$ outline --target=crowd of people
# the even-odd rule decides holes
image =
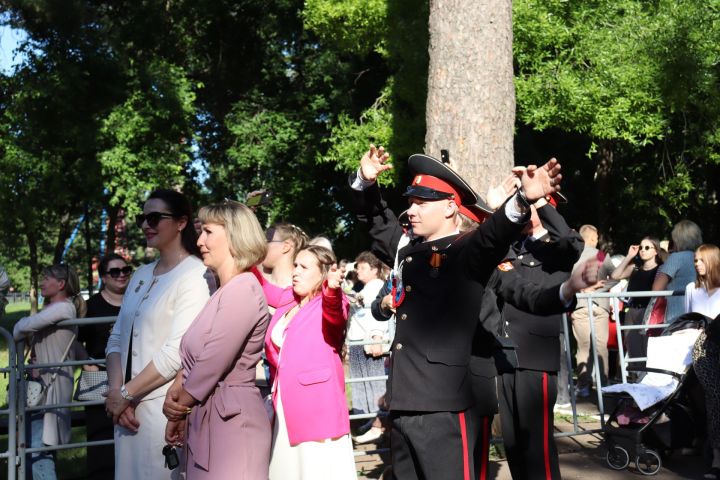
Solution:
[[[327,238],[311,238],[294,223],[279,223],[263,230],[252,209],[233,200],[202,207],[196,217],[185,195],[169,189],[151,192],[135,222],[159,258],[134,270],[128,260],[113,254],[99,262],[103,289],[86,302],[81,298],[77,273],[64,263],[44,270],[40,290],[46,301],[41,313],[20,319],[14,330],[15,339],[31,338],[30,351],[36,363],[106,358],[106,367],[84,366],[87,371],[105,370],[109,386],[104,405],[87,408],[88,440],[115,439],[114,445],[88,449],[88,478],[149,479],[333,479],[357,478],[352,445],[389,438],[393,461],[386,478],[410,479],[487,478],[492,419],[499,413],[505,448],[513,479],[561,478],[553,434],[553,408],[567,397],[562,314],[569,311],[577,347],[577,394],[585,397],[593,387],[593,368],[601,369],[603,385],[607,381],[610,304],[598,299],[592,305],[574,300],[579,291],[606,291],[618,281],[627,281],[627,291],[686,289],[685,300],[668,299],[664,314],[668,324],[685,311],[697,311],[712,319],[720,315],[720,255],[717,247],[703,244],[698,226],[684,219],[674,227],[669,257],[655,238],[643,237],[615,264],[598,246],[598,230],[589,224],[573,231],[559,213],[561,168],[554,158],[541,167],[516,168],[483,199],[448,165],[424,155],[413,155],[408,163],[415,176],[405,193],[410,208],[397,217],[388,207],[375,180],[391,167],[385,150],[372,146],[349,179],[358,222],[366,227],[373,242],[351,262],[338,261]],[[720,473],[720,396],[716,391],[720,367],[716,338],[709,333],[698,340],[693,355],[706,398],[714,456],[708,479]],[[70,410],[55,408],[33,412],[28,423],[32,447],[69,442]],[[47,388],[44,404],[70,403],[73,391],[72,367],[37,371]],[[657,304],[638,297],[624,306],[623,322],[639,325]],[[33,478],[56,478],[51,453],[34,453],[31,458]],[[104,324],[76,327],[57,326],[58,321],[85,316],[118,316],[111,330]],[[647,338],[633,330],[624,338],[631,356],[643,356]],[[592,365],[589,318],[594,319],[599,365]],[[346,396],[346,366],[351,378],[373,378],[351,383],[351,409]],[[349,414],[364,414],[365,423],[352,433]],[[258,389],[258,377],[266,380],[267,388]]]

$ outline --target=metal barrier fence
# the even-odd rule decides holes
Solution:
[[[10,292],[5,295],[6,300],[10,303],[24,303],[30,301],[30,292]]]
[[[25,479],[30,470],[27,464],[28,455],[34,453],[114,444],[114,440],[69,443],[60,445],[31,448],[27,446],[26,424],[28,413],[41,410],[102,405],[103,401],[74,402],[30,407],[26,406],[26,389],[25,374],[27,370],[69,366],[80,366],[88,364],[104,365],[106,360],[81,360],[25,365],[24,360],[25,342],[21,341],[16,344],[8,331],[0,327],[0,334],[8,341],[9,364],[7,368],[0,368],[0,372],[9,375],[8,408],[0,410],[0,416],[8,415],[8,449],[4,452],[0,452],[0,459],[8,459],[8,480]],[[580,430],[577,409],[577,394],[572,377],[573,373],[569,331],[566,317],[563,322],[563,329],[565,340],[565,360],[568,366],[568,384],[570,392],[573,423],[573,432],[554,433],[556,438],[597,433],[601,432],[604,425],[604,406],[601,392],[602,378],[596,345],[596,337],[592,301],[599,298],[615,299],[633,297],[663,297],[684,295],[684,291],[660,291],[654,292],[581,293],[577,295],[578,303],[586,301],[588,305],[591,351],[593,358],[593,375],[595,379],[601,429]],[[618,345],[622,379],[627,381],[627,363],[645,361],[646,357],[630,358],[625,356],[623,344],[622,332],[630,330],[646,330],[654,328],[665,328],[667,324],[651,325],[622,325],[618,322],[617,327]],[[59,322],[57,326],[76,326],[114,322],[117,317],[100,317],[96,318],[75,319]],[[346,384],[374,381],[383,381],[387,379],[387,375],[371,377],[346,378]],[[349,341],[347,345],[389,344],[389,341]],[[356,451],[354,455],[363,455],[388,452],[387,447],[374,450]],[[352,414],[350,420],[375,418],[378,413]],[[502,440],[494,438],[493,444]]]
[[[600,423],[602,427],[596,431],[601,431],[605,423],[605,415],[603,399],[601,390],[602,378],[596,345],[596,336],[593,309],[593,300],[603,298],[612,299],[684,296],[684,290],[672,291],[664,291],[616,292],[604,292],[582,293],[577,294],[578,304],[586,300],[588,307],[588,318],[591,334],[591,347],[593,359],[593,374],[595,383],[598,387],[596,390]],[[618,322],[617,327],[618,355],[620,360],[622,380],[627,383],[627,363],[646,361],[647,357],[630,358],[625,356],[622,335],[622,331],[660,329],[666,327],[670,324],[640,325],[622,325]],[[575,399],[575,391],[571,388],[572,394],[573,419],[576,419]]]

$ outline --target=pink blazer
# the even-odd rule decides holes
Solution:
[[[271,377],[278,382],[290,442],[292,446],[304,442],[335,438],[349,433],[349,418],[345,391],[344,372],[340,356],[345,334],[349,307],[347,299],[340,289],[329,289],[325,283],[321,295],[317,295],[298,311],[286,329],[281,353],[271,340],[271,333],[280,318],[297,304],[297,299],[290,303],[278,307],[272,318],[265,337],[265,353],[270,365]],[[263,288],[274,288],[266,282],[263,282]],[[274,396],[273,400],[275,405],[278,399]]]

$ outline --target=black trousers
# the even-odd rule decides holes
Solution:
[[[392,427],[391,436],[391,447],[394,478],[400,480],[470,480],[487,478],[491,417],[480,416],[473,407],[462,412],[423,412],[391,411],[390,415]]]
[[[557,448],[553,437],[554,429],[553,409],[557,394],[557,373],[518,369],[511,373],[503,373],[500,379],[499,411],[501,418],[503,439],[509,466],[514,480],[553,480],[561,478],[559,468]]]
[[[102,445],[104,446],[87,447],[87,458],[88,480],[112,480],[114,477],[114,445]],[[114,427],[111,420],[107,416],[104,405],[95,405],[85,407],[86,417],[87,439],[89,441],[110,440],[114,438]]]

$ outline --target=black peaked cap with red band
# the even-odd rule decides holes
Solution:
[[[459,208],[460,212],[476,221],[481,222],[493,212],[473,189],[453,170],[449,166],[434,158],[423,154],[413,154],[408,161],[409,167],[414,176],[412,183],[407,189],[404,196],[434,201],[444,199],[453,199]]]

